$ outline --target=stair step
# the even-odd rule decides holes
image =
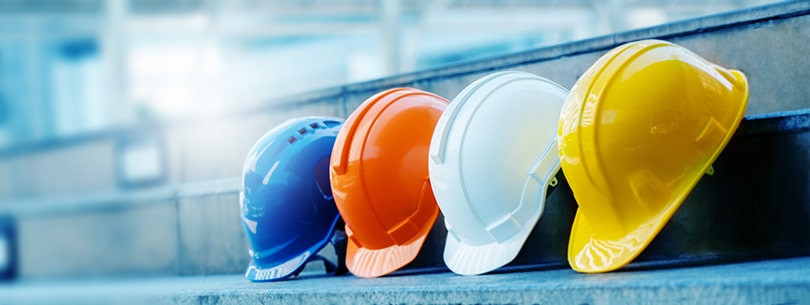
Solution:
[[[104,193],[82,197],[27,200],[0,205],[0,214],[14,215],[17,235],[17,275],[21,278],[45,278],[111,276],[125,275],[142,276],[190,275],[232,273],[242,272],[248,262],[246,243],[238,215],[238,199],[239,177],[202,182],[182,184],[132,192],[120,192]]]
[[[458,276],[449,272],[364,279],[351,276],[326,276],[306,274],[289,281],[263,283],[252,283],[238,275],[78,281],[26,281],[0,287],[0,299],[5,304],[287,304],[634,304],[810,304],[810,257],[681,268],[617,272],[604,274],[579,274],[569,269],[491,274],[476,276]]]
[[[810,44],[803,43],[810,20],[810,2],[802,1],[771,5],[558,45],[537,50],[327,89],[277,101],[261,111],[228,115],[218,119],[170,124],[85,136],[72,141],[0,151],[0,213],[12,216],[16,234],[17,272],[20,279],[196,275],[242,273],[247,263],[246,244],[236,209],[240,169],[248,149],[262,133],[288,117],[308,115],[345,116],[368,97],[381,90],[399,86],[415,86],[451,98],[470,82],[495,70],[517,69],[533,72],[568,86],[600,55],[619,44],[643,38],[662,38],[677,42],[721,65],[741,69],[749,77],[751,92],[747,118],[714,166],[716,175],[704,177],[666,227],[630,268],[657,266],[676,266],[810,255],[810,192],[810,159],[810,89],[803,74],[810,69]],[[576,205],[563,175],[557,175],[561,182],[549,196],[545,212],[522,251],[506,270],[566,267],[567,240]],[[115,182],[118,176],[116,157],[119,142],[134,136],[144,132],[162,140],[166,154],[165,182],[170,185],[135,190]],[[402,273],[444,270],[442,255],[446,231],[439,218],[419,256]]]
[[[20,201],[0,206],[0,214],[14,215],[18,237],[18,275],[22,279],[192,275],[221,274],[242,274],[248,262],[247,248],[238,213],[239,177],[196,183],[190,183],[133,192],[101,194],[82,198]],[[807,183],[810,179],[810,109],[774,115],[756,116],[745,119],[725,150],[714,164],[715,175],[703,177],[675,215],[648,248],[629,268],[668,267],[786,257],[810,256],[810,195]],[[577,206],[564,177],[558,173],[560,183],[549,195],[543,215],[519,255],[505,270],[525,270],[568,267],[566,253],[571,225]],[[440,218],[435,224],[418,257],[399,274],[446,270],[442,257],[446,235],[444,223]]]

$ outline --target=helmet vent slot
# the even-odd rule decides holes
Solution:
[[[288,137],[288,142],[291,144],[295,142],[296,140],[297,139],[293,136],[292,135],[289,139]]]
[[[330,128],[338,126],[342,123],[337,121],[331,120],[326,120],[322,122],[328,127],[326,128]]]

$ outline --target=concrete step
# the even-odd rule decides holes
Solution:
[[[255,140],[272,127],[290,117],[309,115],[325,115],[345,117],[363,101],[377,92],[395,87],[410,86],[434,92],[451,99],[470,83],[488,73],[501,70],[522,70],[542,75],[568,88],[600,56],[610,49],[626,42],[649,38],[667,39],[685,46],[714,63],[744,71],[750,82],[750,100],[747,116],[810,108],[810,86],[806,85],[806,71],[810,71],[810,61],[805,56],[810,53],[810,44],[805,43],[810,35],[810,1],[792,1],[605,36],[423,71],[393,76],[377,80],[334,87],[268,102],[264,108],[212,117],[140,125],[19,146],[0,151],[0,205],[5,198],[20,198],[66,196],[131,189],[143,185],[169,185],[234,177],[238,176],[244,157]],[[140,141],[154,143],[157,157],[149,163],[158,169],[145,183],[134,183],[126,179],[128,170],[123,161],[129,146]]]
[[[16,280],[0,285],[0,304],[126,304],[130,303],[205,304],[258,303],[493,303],[623,304],[627,303],[764,304],[810,304],[810,124],[810,86],[806,85],[810,48],[810,2],[799,0],[559,45],[516,54],[327,89],[268,103],[267,108],[214,118],[140,126],[0,150],[0,232],[14,232],[13,254],[16,259]],[[493,71],[512,69],[530,71],[568,86],[603,53],[621,43],[646,38],[660,38],[674,41],[719,64],[743,70],[750,81],[751,97],[746,119],[714,166],[716,174],[703,178],[659,236],[635,262],[620,272],[596,275],[577,274],[567,268],[565,249],[576,205],[564,178],[550,195],[543,216],[516,260],[495,274],[472,277],[456,276],[445,271],[441,257],[446,233],[440,218],[416,261],[392,276],[369,280],[347,277],[317,277],[318,267],[309,268],[302,278],[288,282],[255,284],[245,281],[241,274],[248,260],[237,208],[239,173],[246,151],[261,134],[288,117],[308,115],[345,116],[372,94],[395,86],[412,86],[452,97],[473,80]],[[126,181],[126,166],[122,166],[128,145],[140,141],[156,143],[158,172],[146,182]]]
[[[0,151],[0,214],[9,215],[16,233],[17,275],[21,279],[196,275],[241,273],[248,260],[237,208],[239,172],[247,150],[260,135],[287,117],[307,115],[345,116],[361,102],[378,91],[397,86],[414,86],[451,97],[472,81],[492,71],[510,69],[531,71],[568,86],[600,55],[621,43],[644,38],[664,38],[680,43],[720,65],[738,68],[748,75],[751,90],[748,117],[714,166],[718,174],[703,178],[668,225],[631,268],[696,264],[810,255],[810,202],[809,125],[810,93],[804,72],[810,70],[810,44],[804,43],[810,33],[810,1],[783,3],[622,33],[510,55],[318,91],[270,103],[264,110],[201,120],[144,126]],[[565,249],[576,205],[563,178],[561,183],[550,195],[545,212],[522,252],[506,270],[566,267]],[[151,183],[128,183],[122,180],[121,157],[128,144],[141,142],[158,143],[163,169]],[[420,255],[403,273],[443,269],[442,255],[445,233],[442,220],[438,221]]]
[[[476,276],[459,276],[448,272],[363,279],[349,275],[333,277],[304,273],[297,279],[281,282],[251,283],[239,275],[79,281],[26,281],[0,286],[0,298],[3,304],[269,304],[577,304],[736,304],[810,304],[810,257],[682,268],[615,272],[606,274],[579,274],[569,269],[560,269],[526,272],[492,274]]]
[[[238,213],[239,177],[205,182],[181,184],[138,191],[109,193],[80,197],[17,201],[0,206],[0,215],[9,215],[14,220],[17,236],[18,279],[33,279],[230,274],[242,273],[248,261],[247,248]],[[810,109],[773,115],[747,117],[715,164],[715,175],[703,177],[675,215],[645,252],[629,266],[630,270],[654,267],[669,267],[786,257],[810,256],[810,151]],[[577,205],[563,176],[559,174],[560,183],[549,195],[544,214],[516,259],[503,270],[530,270],[567,267],[566,252],[571,225]],[[446,230],[441,217],[436,223],[418,257],[399,274],[406,274],[446,270],[442,259]]]
[[[199,275],[241,272],[248,262],[246,243],[238,215],[238,177],[197,183],[182,184],[131,192],[113,192],[73,198],[56,198],[18,201],[0,207],[0,215],[12,215],[17,235],[17,278],[99,277],[134,276]]]

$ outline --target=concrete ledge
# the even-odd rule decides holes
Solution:
[[[240,275],[222,276],[71,282],[20,282],[0,286],[0,300],[7,304],[252,304],[595,304],[810,304],[810,257],[710,266],[599,274],[580,274],[568,269],[469,276],[458,276],[447,272],[430,274],[363,279],[349,275],[337,277],[306,275],[290,281],[270,283],[250,283]]]
[[[24,279],[63,277],[71,278],[137,276],[164,276],[242,273],[248,261],[246,241],[241,227],[237,205],[238,199],[239,177],[204,182],[188,183],[133,192],[105,193],[80,197],[14,201],[0,205],[0,213],[15,217],[19,236],[19,278]],[[704,177],[654,241],[628,268],[672,267],[699,264],[804,256],[810,255],[809,192],[810,113],[809,109],[773,115],[765,115],[746,118],[724,152],[714,164],[716,175]],[[501,270],[518,270],[567,267],[566,254],[571,225],[577,206],[567,182],[560,172],[560,183],[548,196],[544,213],[517,257]],[[440,218],[432,229],[417,258],[398,274],[409,274],[446,269],[442,257],[447,232]],[[50,259],[58,252],[59,260]]]
[[[237,273],[245,269],[248,261],[246,241],[242,232],[237,206],[239,178],[176,185],[134,192],[102,193],[80,197],[14,201],[0,206],[0,214],[13,217],[18,237],[16,253],[18,258],[17,275],[20,279],[85,278],[96,277],[197,275],[210,274]]]
[[[163,201],[136,209],[117,209],[93,212],[17,219],[18,245],[18,276],[26,278],[94,277],[120,274],[157,276],[177,273],[180,262],[177,245],[179,237],[177,233],[178,220],[175,206],[168,202]]]
[[[392,76],[376,80],[344,85],[342,90],[328,89],[322,91],[320,95],[312,93],[289,98],[289,103],[294,105],[304,100],[316,101],[331,95],[345,95],[355,92],[365,92],[400,86],[410,86],[421,83],[428,84],[438,80],[507,69],[589,53],[604,52],[625,43],[643,39],[670,39],[691,36],[703,36],[713,32],[731,29],[744,30],[748,26],[760,26],[777,20],[810,14],[810,2],[796,1],[762,6],[669,23],[657,26],[622,32],[540,48],[534,50],[487,58],[421,71]],[[311,98],[314,94],[321,98]]]
[[[11,200],[0,203],[0,214],[10,214],[18,217],[58,215],[76,213],[84,213],[112,209],[124,209],[158,203],[162,200],[176,200],[180,198],[186,198],[237,193],[240,186],[240,177],[178,184],[135,191],[119,191],[101,192],[72,196],[57,196],[44,198]]]

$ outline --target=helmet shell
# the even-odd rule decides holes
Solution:
[[[240,215],[250,248],[251,261],[245,276],[252,281],[264,281],[285,279],[293,275],[328,242],[340,217],[334,203],[328,176],[328,162],[335,139],[342,123],[342,119],[325,117],[306,117],[288,120],[268,132],[255,143],[248,154],[243,168],[242,187],[240,194]]]
[[[361,277],[376,277],[395,271],[413,260],[417,255],[439,212],[432,190],[428,174],[427,162],[430,139],[437,121],[449,102],[443,98],[431,93],[411,88],[398,88],[382,92],[366,100],[347,120],[337,138],[331,160],[330,176],[336,204],[346,223],[346,232],[349,238],[347,249],[346,267],[354,274]]]
[[[623,45],[605,54],[577,81],[566,101],[561,115],[559,128],[561,165],[579,206],[571,233],[568,256],[572,268],[581,272],[602,272],[618,269],[636,258],[659,232],[727,144],[743,117],[748,101],[747,80],[741,72],[720,67],[677,45],[659,40],[644,40]]]
[[[530,73],[513,71],[490,74],[469,85],[453,101],[440,119],[432,139],[429,163],[430,176],[439,207],[443,214],[448,234],[444,252],[444,261],[453,272],[466,275],[485,273],[507,264],[516,257],[542,213],[548,184],[560,168],[556,139],[556,129],[561,108],[568,91],[554,82]]]

